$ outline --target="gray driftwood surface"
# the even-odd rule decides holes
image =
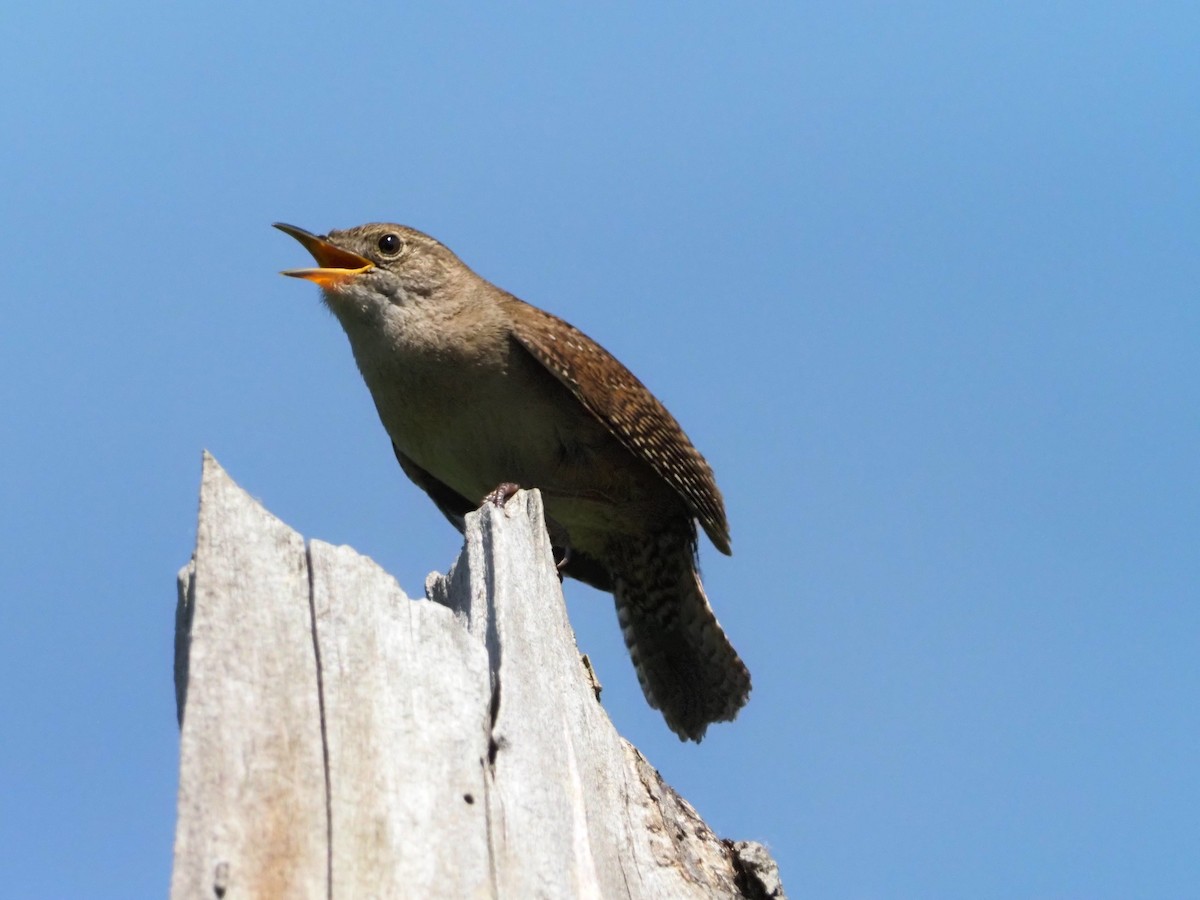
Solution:
[[[464,551],[447,576],[431,575],[426,586],[429,601],[410,601],[389,574],[353,550],[304,539],[262,508],[205,453],[196,551],[179,578],[175,677],[181,727],[181,767],[172,898],[575,898],[784,897],[775,864],[761,844],[720,840],[633,746],[619,736],[601,706],[567,620],[537,492],[521,492],[502,509],[487,507],[469,518]]]

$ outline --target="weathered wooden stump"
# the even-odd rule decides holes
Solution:
[[[254,502],[205,454],[196,551],[179,578],[175,677],[181,727],[181,769],[172,898],[567,898],[784,897],[775,865],[761,844],[720,840],[609,722],[568,623],[536,491],[520,493],[502,509],[487,507],[469,517],[464,551],[447,576],[430,576],[426,601],[410,601],[387,573],[349,548],[305,540]]]

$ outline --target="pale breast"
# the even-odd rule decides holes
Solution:
[[[636,533],[649,519],[668,510],[678,516],[680,504],[672,491],[648,467],[635,458],[565,388],[514,342],[498,362],[469,364],[444,358],[412,356],[359,362],[388,435],[406,456],[470,501],[480,500],[501,483],[509,482],[542,490],[549,515],[575,534],[613,530]]]

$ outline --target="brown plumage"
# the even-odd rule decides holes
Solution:
[[[513,333],[517,340],[573,393],[631,453],[645,461],[682,496],[718,550],[727,555],[731,554],[729,530],[722,498],[709,465],[668,410],[624,365],[588,336],[560,318],[514,298],[523,307],[521,314],[513,317]]]
[[[563,572],[614,594],[622,630],[646,697],[681,738],[701,739],[709,723],[732,719],[748,697],[751,678],[718,623],[704,593],[696,566],[697,519],[720,552],[730,553],[729,531],[722,499],[709,466],[668,411],[631,372],[594,341],[564,321],[518,299],[480,278],[438,241],[403,225],[373,224],[318,237],[291,226],[278,226],[308,247],[321,267],[285,273],[319,283],[329,306],[343,326],[402,469],[461,531],[464,517],[496,485],[511,483],[542,490],[553,542],[568,557]]]

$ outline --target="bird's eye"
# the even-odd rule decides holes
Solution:
[[[403,242],[399,235],[392,233],[388,233],[381,236],[378,240],[377,245],[380,251],[386,255],[392,256],[398,254],[403,246]]]

